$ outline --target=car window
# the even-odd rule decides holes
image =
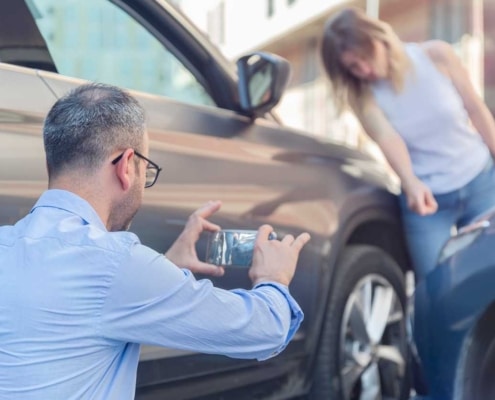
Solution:
[[[195,77],[160,41],[128,14],[118,7],[108,1],[96,0],[27,0],[28,5],[45,40],[59,73],[88,80],[107,83],[127,88],[165,96],[189,103],[214,106],[214,102],[205,89]]]

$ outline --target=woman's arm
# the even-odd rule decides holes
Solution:
[[[403,140],[389,122],[381,110],[374,101],[370,100],[364,109],[355,109],[354,111],[364,129],[371,139],[375,141],[380,148],[388,162],[400,179],[403,190],[407,197],[409,207],[414,211],[421,215],[433,214],[437,208],[437,204],[429,188],[414,174],[409,153]]]
[[[440,71],[449,77],[460,96],[463,102],[465,108],[473,125],[482,137],[489,149],[492,155],[495,156],[495,122],[492,115],[484,102],[476,92],[466,70],[452,48],[448,43],[441,41],[430,41],[424,43],[423,47],[431,59]]]

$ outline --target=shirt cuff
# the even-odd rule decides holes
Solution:
[[[299,328],[304,318],[304,314],[298,303],[296,301],[290,294],[287,286],[274,282],[263,282],[256,285],[253,289],[256,289],[262,287],[270,287],[276,290],[283,295],[289,306],[291,314],[291,319],[288,333],[286,339],[285,344],[283,348],[279,349],[278,353],[283,350],[293,337]]]

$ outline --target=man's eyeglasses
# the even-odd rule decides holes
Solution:
[[[146,169],[146,175],[145,188],[148,188],[154,185],[158,178],[159,174],[162,169],[155,163],[138,152],[134,149],[134,154],[147,162]],[[113,160],[112,159],[112,164],[115,165],[120,161],[124,154],[124,151],[123,153]]]

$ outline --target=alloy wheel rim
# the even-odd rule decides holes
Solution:
[[[403,326],[404,314],[404,309],[392,285],[380,275],[371,274],[364,277],[356,284],[347,301],[344,312],[340,335],[340,352],[341,368],[340,375],[344,400],[380,400],[395,397],[394,393],[386,393],[394,390],[389,388],[400,385],[405,373],[405,351],[407,344],[407,337]],[[386,381],[388,388],[383,387]]]

